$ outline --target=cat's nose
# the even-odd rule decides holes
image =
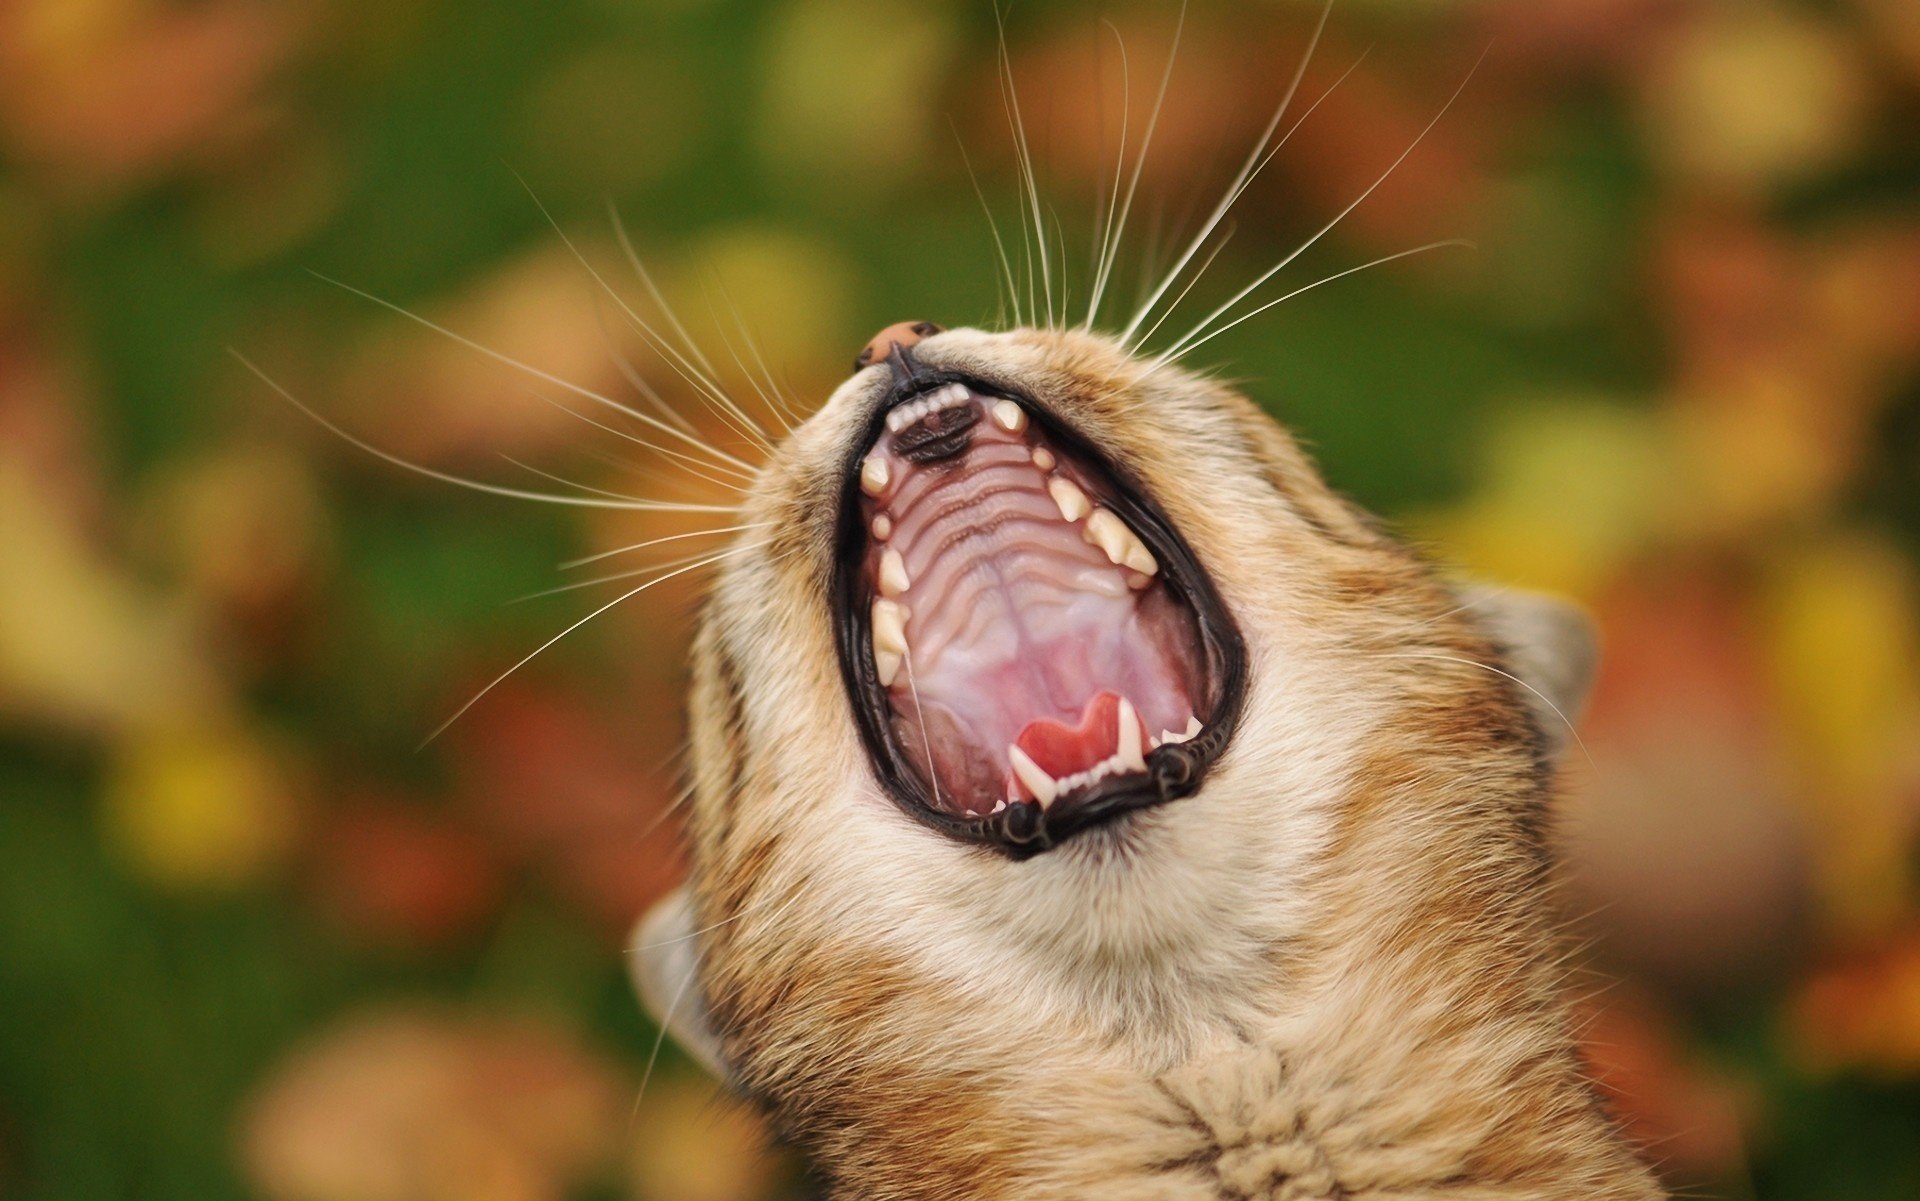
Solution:
[[[856,371],[886,359],[897,345],[902,351],[913,346],[923,339],[943,331],[943,327],[935,323],[922,321],[918,322],[901,322],[888,326],[873,337],[856,357],[854,367]]]

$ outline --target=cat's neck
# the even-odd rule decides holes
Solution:
[[[770,1059],[795,1075],[759,1081],[843,1196],[1021,1198],[1096,1196],[1154,1198],[1610,1198],[1655,1201],[1662,1191],[1599,1108],[1581,1070],[1563,988],[1561,950],[1547,914],[1544,856],[1491,796],[1429,804],[1397,787],[1344,806],[1331,853],[1301,889],[1316,910],[1282,953],[1248,964],[1242,990],[1259,996],[1254,1021],[1243,1004],[1170,1056],[1160,1031],[1126,1030],[1105,1019],[1061,1027],[1033,1021],[1018,1005],[962,1001],[903,962],[884,963],[858,944],[807,958],[808,1012],[801,1043]],[[1191,1007],[1210,1005],[1216,987],[1195,988]],[[1432,787],[1431,776],[1406,775],[1404,789]],[[1170,974],[1131,964],[1134,976]]]

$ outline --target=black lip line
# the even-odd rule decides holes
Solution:
[[[1192,794],[1228,744],[1238,723],[1245,692],[1246,656],[1242,637],[1206,572],[1146,492],[1124,468],[1044,406],[1017,388],[949,370],[930,370],[915,364],[911,374],[898,378],[873,413],[841,470],[842,485],[832,598],[839,603],[833,618],[843,679],[861,736],[881,785],[900,808],[916,820],[958,840],[990,847],[1018,860],[1058,846],[1072,834],[1128,813]],[[883,722],[890,707],[871,655],[860,653],[870,642],[869,618],[857,568],[868,536],[860,517],[857,466],[878,439],[888,411],[952,382],[980,394],[1001,396],[1021,404],[1055,444],[1100,464],[1119,489],[1107,502],[1140,537],[1162,564],[1161,579],[1195,612],[1210,682],[1216,683],[1216,711],[1192,740],[1160,745],[1147,755],[1148,774],[1111,777],[1075,795],[1070,810],[1044,809],[1035,802],[1013,802],[994,816],[967,818],[937,810],[926,801],[915,774]]]

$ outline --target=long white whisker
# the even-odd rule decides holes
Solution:
[[[1160,327],[1179,307],[1189,293],[1199,284],[1232,237],[1237,227],[1230,223],[1195,271],[1191,273],[1182,289],[1162,311],[1160,316],[1141,334],[1135,344],[1136,348],[1148,342]]]
[[[542,644],[492,680],[443,722],[421,743],[422,748],[435,739],[501,683],[539,655],[568,635],[621,603],[658,584],[729,557],[758,549],[760,544],[752,543],[731,548],[696,562],[647,580],[588,613]]]
[[[609,198],[607,205],[609,219],[614,229],[617,241],[631,268],[641,280],[650,297],[693,360],[713,375],[712,367],[689,332],[680,320],[635,249],[615,203]]]
[[[571,570],[623,554],[630,553],[666,543],[694,538],[724,535],[767,527],[773,524],[768,522],[754,522],[680,533],[658,537],[565,561],[558,566],[563,570]]]
[[[911,650],[903,657],[908,677],[910,688],[929,766],[928,778],[932,786],[936,807],[941,803],[938,775],[932,768],[933,760],[928,729],[925,721],[924,712],[917,690],[917,682],[913,668]]]
[[[1146,126],[1117,220],[1113,222],[1107,238],[1089,307],[1086,327],[1091,328],[1098,316],[1098,310],[1115,265],[1138,187],[1168,92],[1183,34],[1187,11],[1187,0],[1183,1],[1152,112]],[[1122,151],[1124,157],[1125,137],[1125,121],[1123,116]],[[1123,75],[1125,68],[1125,48],[1122,40]],[[1119,39],[1119,31],[1115,27],[1115,37]],[[1130,101],[1130,86],[1126,92]]]
[[[676,461],[682,469],[699,479],[736,493],[744,491],[742,485],[751,483],[755,477],[750,473],[721,464],[713,464],[657,444],[609,424],[599,421],[548,396],[535,392],[534,395],[580,421],[644,448],[654,453]]]
[[[676,347],[633,309],[618,292],[610,287],[577,249],[573,253],[616,302],[630,321],[677,374],[681,375],[727,424],[763,450],[770,451],[773,445],[765,432],[719,384],[716,371],[669,306],[631,244],[616,210],[611,215],[621,249],[685,349]],[[549,215],[558,236],[572,249],[571,241]]]
[[[449,484],[493,495],[567,506],[636,511],[702,513],[737,515],[738,510],[731,506],[659,501],[623,500],[617,501],[544,493],[491,484],[454,475],[399,457],[357,437],[300,401],[236,349],[228,348],[228,354],[288,403],[322,427],[349,444],[377,458],[408,471]]]
[[[1017,282],[1002,234],[956,124],[948,119],[971,184],[986,217],[1011,306],[1015,325],[1024,324]]]
[[[631,503],[646,503],[643,498],[634,497],[618,492],[584,483],[541,469],[505,453],[500,453],[499,458],[513,466],[554,483],[588,494]]]
[[[1284,302],[1328,283],[1365,270],[1435,249],[1451,247],[1474,248],[1474,243],[1463,239],[1447,239],[1433,242],[1377,258],[1324,277],[1264,303],[1198,338],[1193,336],[1206,326],[1204,322],[1156,358],[1150,372],[1164,363],[1180,358],[1195,348]]]
[[[807,416],[791,399],[776,378],[738,307],[723,286],[722,294],[727,300],[734,324],[751,355],[760,380],[764,381],[765,387],[755,384],[756,390],[766,399],[789,435]],[[743,372],[747,370],[746,365],[741,363]]]
[[[627,383],[662,416],[690,434],[697,434],[696,428],[648,382],[617,343],[612,330],[608,327],[604,305],[596,303],[595,308],[596,321],[600,326],[616,366]]]
[[[1138,334],[1130,345],[1136,351],[1150,341],[1155,332],[1172,317],[1186,297],[1205,276],[1221,248],[1217,246],[1189,276],[1186,284],[1172,300],[1161,308],[1160,314],[1147,329]],[[1317,97],[1313,102],[1264,153],[1254,172],[1255,178],[1277,154],[1293,135],[1330,95],[1341,86],[1366,57],[1364,52],[1338,79]],[[1231,237],[1233,226],[1229,222],[1228,231],[1222,242]]]
[[[752,464],[715,447],[685,431],[598,393],[486,346],[447,327],[366,291],[318,272],[309,270],[314,277],[406,318],[470,350],[583,398],[608,407],[694,447],[707,454],[750,472],[755,469]]]
[[[994,11],[998,30],[1003,99],[1017,151],[1026,204],[1030,212],[1048,328],[1055,324],[1051,261],[1036,175],[1015,85],[1003,14],[996,3]]]
[[[1223,315],[1281,271],[1333,229],[1381,186],[1418,146],[1445,115],[1464,90],[1486,55],[1484,50],[1482,55],[1438,112],[1384,172],[1357,197],[1297,248],[1261,274],[1209,314],[1195,329],[1202,329]]]
[[[651,573],[718,561],[727,552],[704,552],[616,573],[575,581],[522,595],[509,602],[515,604],[593,587],[604,584],[620,582]]]
[[[631,1135],[660,1053],[666,1040],[669,1023],[694,982],[696,974],[690,971],[682,981],[661,1017],[659,1030],[645,1066],[629,1118],[629,1135]]]
[[[606,281],[567,234],[528,183],[515,172],[516,176],[532,202],[564,245],[590,276],[615,302],[632,323],[677,372],[704,395],[738,416],[747,428],[738,430],[765,450],[773,449],[763,430],[746,415],[720,385],[715,371],[682,327],[675,321],[675,328],[693,359],[688,359],[676,350],[626,302],[625,298]]]
[[[1538,689],[1512,673],[1479,661],[1453,656],[1413,652],[1390,653],[1389,657],[1427,659],[1449,662],[1481,669],[1502,677],[1524,688],[1540,700],[1561,720],[1587,760],[1589,767],[1597,771],[1598,767],[1574,723],[1560,707]]]
[[[1131,345],[1139,328],[1253,179],[1263,163],[1263,154],[1295,96],[1321,38],[1332,9],[1332,0],[1324,6],[1309,43],[1282,99],[1226,194],[1158,286],[1149,295],[1119,336],[1121,342]]]
[[[787,434],[792,434],[793,428],[774,393],[770,392],[739,352],[731,339],[720,326],[720,317],[709,296],[709,310],[721,340],[734,364],[768,411]],[[751,337],[737,307],[721,283],[720,292],[727,301],[733,322],[739,333],[751,344]]]

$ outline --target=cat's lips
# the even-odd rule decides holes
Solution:
[[[1031,401],[975,381],[921,373],[896,390],[848,470],[837,595],[841,658],[859,724],[879,777],[906,811],[954,836],[1029,855],[1119,814],[1189,794],[1226,743],[1239,705],[1244,659],[1239,637],[1205,574],[1159,510],[1082,439]]]

